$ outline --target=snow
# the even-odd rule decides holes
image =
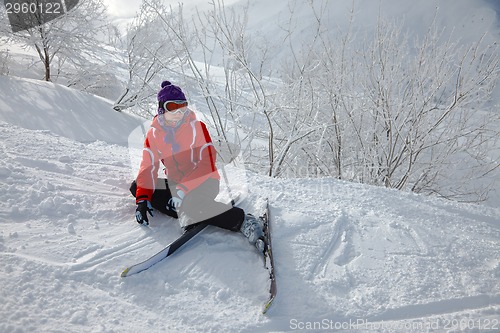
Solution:
[[[142,273],[126,278],[119,277],[123,269],[156,253],[182,233],[177,221],[157,212],[149,227],[138,226],[134,219],[135,205],[128,188],[137,171],[146,120],[113,110],[111,101],[56,84],[11,76],[0,76],[0,294],[0,332],[288,332],[292,331],[395,332],[500,332],[500,204],[488,206],[465,204],[404,192],[329,179],[273,179],[247,171],[242,167],[226,166],[232,192],[249,194],[241,208],[255,213],[259,198],[268,197],[270,201],[278,295],[266,316],[260,313],[268,295],[268,277],[260,257],[242,235],[210,227],[167,260]],[[439,20],[451,27],[465,40],[472,40],[487,30],[494,39],[499,37],[498,0],[480,0],[471,5],[471,0],[440,0]],[[282,27],[275,23],[289,14],[281,2],[249,2],[249,27],[279,39]],[[435,0],[427,0],[399,6],[399,0],[383,0],[384,15],[404,17],[416,33],[432,19]],[[373,13],[378,11],[379,2],[364,2],[355,15],[368,27],[373,26]],[[328,23],[344,26],[349,19],[340,8],[349,9],[351,4],[336,0]],[[307,17],[295,23],[297,38],[307,38]],[[116,15],[131,16],[112,0]],[[16,57],[25,57],[26,52],[10,47]],[[297,12],[302,14],[303,4],[297,2]]]
[[[136,160],[131,159],[128,138],[134,128],[144,120],[113,111],[109,101],[54,84],[11,77],[0,77],[0,150],[0,225],[0,332],[246,332],[293,331],[301,329],[315,331],[390,332],[467,332],[498,331],[500,314],[500,208],[463,204],[398,191],[329,179],[273,179],[233,167],[227,167],[232,191],[249,193],[241,206],[251,213],[259,196],[270,199],[278,290],[278,296],[267,315],[260,314],[267,297],[268,277],[260,257],[241,234],[209,227],[172,257],[137,275],[121,279],[120,273],[127,266],[149,257],[182,233],[175,220],[157,213],[148,227],[139,226],[134,219],[135,203],[128,190]]]
[[[105,99],[48,82],[31,79],[22,79],[11,76],[0,76],[0,106],[1,114],[0,119],[8,123],[30,129],[39,129],[48,130],[55,134],[82,142],[102,141],[127,146],[129,133],[145,120],[127,115],[119,117],[114,116],[116,112],[112,108],[113,102]]]

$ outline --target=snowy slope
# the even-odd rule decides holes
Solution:
[[[115,141],[115,132],[126,136],[130,133],[127,115],[103,110],[94,97],[57,86],[33,81],[0,77],[1,106],[0,153],[0,332],[255,332],[308,330],[316,331],[391,332],[491,332],[500,330],[500,209],[455,203],[412,194],[329,179],[317,180],[299,179],[279,180],[253,174],[240,169],[228,168],[233,191],[249,191],[249,198],[242,206],[250,212],[257,195],[270,197],[274,236],[273,242],[277,268],[278,296],[267,316],[261,315],[261,307],[267,296],[267,277],[260,258],[240,234],[209,228],[168,261],[140,274],[124,279],[119,276],[122,268],[150,256],[181,234],[176,220],[156,214],[149,228],[139,226],[134,219],[135,204],[127,188],[133,176],[128,147]],[[18,83],[26,89],[23,98],[7,98],[6,89]],[[55,100],[70,101],[72,116],[78,115],[78,122],[70,118],[65,107],[48,108]],[[4,110],[15,110],[36,100],[37,108],[22,108],[22,117],[6,117]],[[49,113],[37,119],[41,108]],[[101,135],[99,141],[91,140],[90,135]],[[97,121],[104,113],[105,122]]]
[[[90,94],[71,89],[61,85],[38,80],[22,79],[17,77],[0,75],[0,120],[28,129],[39,129],[48,130],[55,134],[83,142],[103,141],[127,146],[129,133],[145,120],[124,114],[118,116],[112,108],[113,102]]]

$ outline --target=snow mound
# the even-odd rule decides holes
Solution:
[[[0,75],[0,120],[24,128],[38,130],[47,130],[55,134],[81,142],[102,141],[126,146],[129,133],[145,120],[122,113],[118,113],[112,109],[112,103],[108,100],[59,85],[48,82]]]

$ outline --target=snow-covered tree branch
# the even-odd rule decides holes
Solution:
[[[79,1],[76,7],[61,16],[41,25],[17,32],[3,32],[10,40],[20,43],[26,47],[34,49],[38,55],[44,70],[44,80],[51,82],[54,70],[53,65],[55,59],[59,65],[69,65],[80,67],[92,61],[98,61],[98,57],[95,53],[95,49],[100,49],[98,41],[96,37],[97,33],[106,24],[105,8],[102,0]],[[29,14],[24,15],[39,15],[35,13]],[[92,66],[85,66],[88,68]]]
[[[481,41],[468,46],[458,42],[452,35],[440,30],[435,21],[423,36],[411,39],[398,22],[388,23],[380,19],[374,35],[363,34],[356,30],[356,13],[353,6],[347,28],[332,31],[323,23],[328,19],[325,2],[310,2],[309,7],[290,2],[288,21],[280,21],[284,34],[283,42],[272,47],[286,50],[290,56],[278,66],[268,57],[269,46],[263,37],[247,33],[247,7],[237,11],[225,6],[222,0],[211,2],[212,8],[205,13],[197,12],[189,19],[181,9],[165,8],[145,1],[145,9],[157,16],[155,26],[163,38],[177,48],[168,60],[159,56],[163,47],[145,38],[140,47],[130,48],[129,59],[134,56],[137,64],[143,62],[141,72],[130,66],[130,74],[140,72],[142,76],[133,85],[137,91],[148,91],[147,83],[161,71],[173,64],[180,69],[185,85],[198,94],[192,97],[205,106],[216,136],[225,142],[232,141],[239,145],[248,167],[276,177],[331,177],[465,200],[482,200],[496,183],[484,180],[483,176],[498,174],[498,155],[491,154],[491,149],[498,146],[499,114],[491,112],[486,104],[497,81],[499,70],[499,59],[497,49]],[[297,46],[296,26],[300,20],[299,9],[311,11],[315,20],[309,27],[315,28],[306,41]],[[141,34],[147,35],[148,24],[139,21],[131,42]]]
[[[136,112],[143,114],[152,114],[151,102],[162,80],[173,75],[173,63],[175,67],[184,56],[185,48],[174,42],[176,39],[171,32],[165,29],[165,23],[174,20],[174,14],[166,7],[159,3],[144,1],[137,16],[127,29],[124,59],[127,71],[127,80],[125,86],[114,107],[117,111],[126,109],[132,106],[136,107]]]

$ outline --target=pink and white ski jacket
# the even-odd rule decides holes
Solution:
[[[215,165],[216,159],[216,152],[205,124],[196,118],[194,112],[188,109],[182,120],[175,127],[161,126],[158,116],[154,117],[151,127],[148,131],[145,139],[141,164],[137,178],[136,202],[147,200],[151,201],[158,175],[159,162],[161,161],[165,167],[165,172],[167,179],[177,184],[177,189],[187,194],[191,191],[210,178],[219,180],[220,176]]]

